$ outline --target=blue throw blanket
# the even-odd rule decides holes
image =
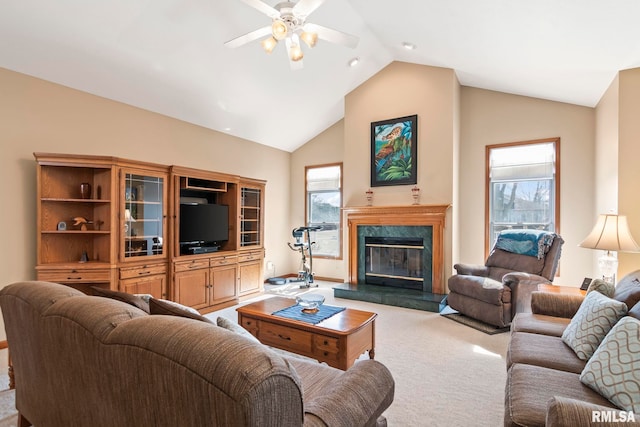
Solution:
[[[515,229],[513,230],[505,230],[499,233],[495,245],[496,248],[504,250],[513,253],[536,257],[541,260],[552,245],[555,234],[547,231],[537,230]]]

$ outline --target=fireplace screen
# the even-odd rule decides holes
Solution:
[[[365,282],[371,284],[392,286],[422,290],[424,281],[423,264],[423,256],[424,246],[422,238],[397,238],[375,237],[365,237]]]

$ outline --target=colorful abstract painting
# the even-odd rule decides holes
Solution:
[[[371,187],[380,186],[417,184],[417,115],[398,118],[371,123]]]

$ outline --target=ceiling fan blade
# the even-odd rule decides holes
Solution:
[[[340,44],[346,46],[350,48],[355,48],[358,44],[359,38],[356,36],[315,24],[309,23],[304,25],[304,31],[315,32],[319,38],[333,43]]]
[[[303,17],[303,18],[308,16],[312,13],[326,1],[324,0],[300,0],[293,8],[294,14],[299,17]]]
[[[235,48],[243,45],[271,34],[271,26],[267,26],[253,31],[228,41],[223,44],[230,48]]]
[[[258,10],[273,19],[280,16],[280,12],[276,9],[263,2],[260,0],[241,0],[246,4]]]

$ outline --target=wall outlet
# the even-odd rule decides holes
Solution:
[[[275,269],[274,263],[272,261],[268,261],[266,266],[267,268],[267,270],[272,271]]]

